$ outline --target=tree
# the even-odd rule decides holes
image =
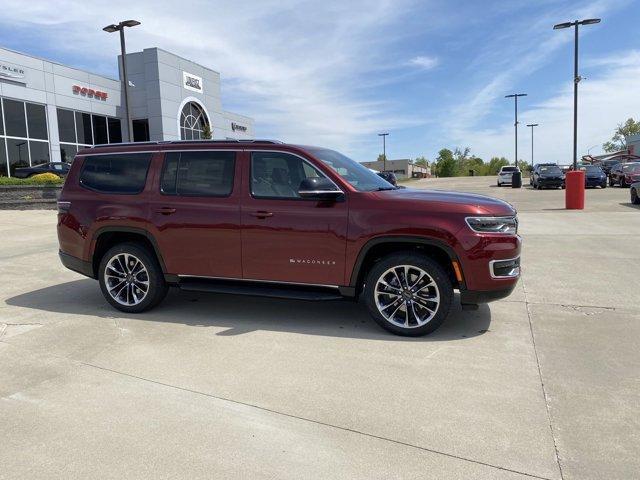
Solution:
[[[207,140],[212,138],[212,132],[210,127],[209,124],[205,124],[203,127],[202,134],[202,139],[203,139]]]
[[[379,154],[377,158],[378,163],[379,162],[383,162],[388,160],[387,159],[385,155],[381,154]]]
[[[499,171],[501,167],[509,165],[509,161],[503,157],[492,157],[488,165],[486,175],[496,175]]]
[[[423,156],[419,157],[418,157],[412,162],[416,165],[427,167],[429,166],[429,161]]]
[[[440,150],[437,157],[436,161],[436,172],[439,177],[452,177],[457,175],[457,164],[452,151],[446,148]]]
[[[602,147],[605,152],[614,152],[627,149],[627,146],[625,137],[631,135],[640,134],[640,121],[634,121],[633,118],[628,118],[625,122],[618,125],[610,142],[605,142]]]

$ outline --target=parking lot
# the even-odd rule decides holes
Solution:
[[[411,187],[461,190],[504,198],[518,208],[523,242],[523,277],[511,297],[464,313],[457,304],[445,325],[431,336],[411,339],[393,336],[379,328],[360,305],[346,301],[317,303],[172,291],[159,308],[141,315],[126,315],[108,306],[96,282],[64,269],[58,259],[54,211],[0,211],[0,361],[0,478],[292,478],[631,479],[640,472],[640,307],[638,303],[640,210],[629,203],[629,189],[588,190],[585,211],[564,211],[564,191],[498,188],[492,176],[411,181]]]

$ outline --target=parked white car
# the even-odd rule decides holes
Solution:
[[[512,185],[512,177],[513,173],[521,171],[518,167],[512,166],[502,166],[498,174],[497,185],[499,187],[506,184]]]

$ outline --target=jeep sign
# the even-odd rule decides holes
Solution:
[[[200,77],[183,71],[183,88],[200,93],[204,92],[203,91],[202,78]]]

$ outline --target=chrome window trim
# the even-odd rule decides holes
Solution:
[[[503,259],[494,259],[489,262],[489,269],[490,275],[492,279],[510,279],[519,277],[521,272],[521,266],[519,261],[518,263],[518,270],[516,274],[506,275],[495,275],[494,272],[493,265],[497,262],[506,262],[510,261],[519,260],[521,256],[516,256],[518,257]]]

